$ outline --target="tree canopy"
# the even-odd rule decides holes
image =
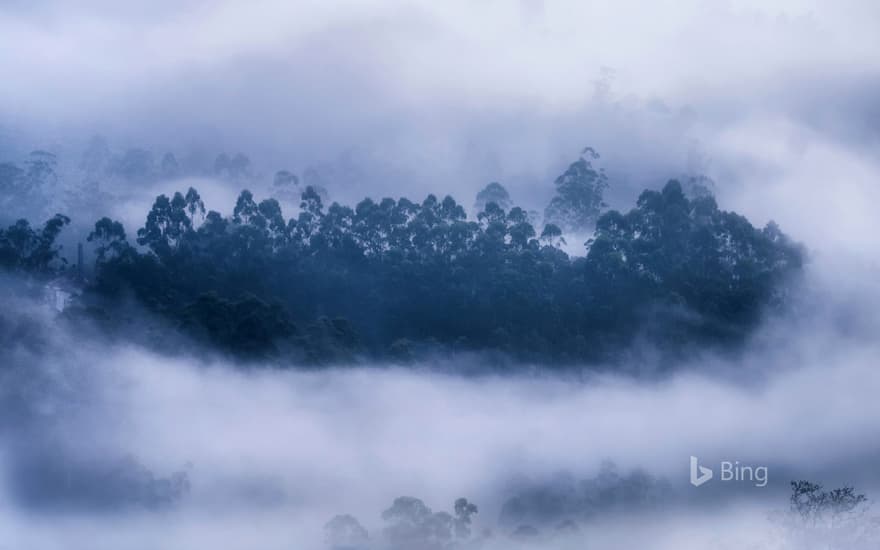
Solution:
[[[555,194],[545,211],[545,222],[556,225],[566,232],[584,232],[592,230],[602,210],[606,205],[603,200],[603,195],[608,186],[608,179],[603,170],[594,168],[592,162],[600,157],[592,148],[586,148],[580,158],[569,166],[567,170],[555,180]]]
[[[356,354],[402,357],[438,348],[460,351],[496,351],[529,360],[572,362],[609,360],[641,337],[669,350],[692,344],[732,344],[747,336],[766,310],[786,304],[786,279],[801,268],[802,252],[773,224],[757,230],[742,216],[720,210],[711,196],[688,199],[674,180],[659,191],[645,191],[631,211],[602,213],[583,257],[569,257],[557,247],[563,231],[549,224],[538,238],[525,212],[517,206],[507,210],[490,201],[473,221],[452,197],[429,196],[420,203],[402,199],[363,200],[353,208],[336,203],[326,206],[314,188],[305,187],[297,217],[285,218],[276,199],[257,200],[248,190],[241,193],[230,217],[207,211],[196,190],[157,198],[136,238],[140,248],[126,242],[124,229],[116,221],[99,220],[91,237],[99,245],[96,275],[90,298],[107,305],[123,288],[133,292],[143,304],[167,316],[193,334],[237,353],[276,352],[288,345],[310,348],[309,355],[343,358]]]
[[[748,337],[767,311],[785,307],[804,252],[772,223],[759,230],[738,214],[720,210],[710,193],[688,198],[674,179],[659,190],[645,191],[628,213],[612,210],[599,214],[583,255],[571,257],[561,250],[566,232],[551,222],[538,234],[524,209],[488,200],[474,220],[454,198],[430,195],[418,203],[405,198],[365,199],[353,207],[326,201],[311,185],[302,190],[297,215],[286,218],[276,198],[260,199],[247,190],[241,192],[229,217],[207,209],[197,189],[157,196],[133,243],[121,222],[100,218],[88,238],[95,260],[88,287],[79,299],[85,307],[111,318],[129,296],[188,335],[226,352],[244,356],[285,356],[308,361],[346,361],[361,355],[405,361],[429,352],[489,352],[523,361],[559,363],[612,362],[632,350],[636,341],[673,355],[698,346],[734,347]],[[59,213],[38,230],[22,219],[0,233],[0,262],[6,269],[45,273],[63,272],[64,262],[55,238],[69,219]],[[560,190],[582,177],[598,185],[602,178],[583,157],[561,177]]]

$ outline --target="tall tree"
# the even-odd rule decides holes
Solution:
[[[555,180],[555,194],[545,211],[545,223],[551,223],[559,227],[565,232],[583,232],[592,230],[604,206],[603,195],[608,186],[608,180],[603,169],[596,170],[591,163],[600,157],[592,148],[586,148],[580,158],[569,166],[567,170]]]
[[[513,205],[508,191],[498,182],[492,182],[487,185],[477,194],[474,207],[477,213],[483,211],[488,203],[493,202],[506,211]]]

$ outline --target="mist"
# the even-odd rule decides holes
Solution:
[[[13,75],[0,96],[4,135],[24,134],[26,139],[3,139],[31,149],[73,146],[97,132],[123,147],[244,151],[269,170],[324,167],[338,197],[353,203],[364,196],[451,194],[468,200],[488,181],[502,181],[520,204],[547,201],[551,182],[585,145],[597,148],[616,184],[613,192],[626,200],[681,173],[705,173],[725,187],[797,177],[799,158],[840,154],[835,145],[858,157],[841,162],[876,174],[877,111],[871,98],[878,88],[876,21],[880,15],[870,1],[830,5],[808,2],[689,2],[579,6],[539,2],[458,4],[376,2],[335,4],[267,2],[256,7],[233,2],[151,2],[149,8],[94,1],[70,9],[61,3],[8,4],[0,15],[4,67]]]
[[[880,7],[869,1],[594,2],[315,2],[157,1],[143,4],[90,0],[82,3],[6,1],[0,15],[0,254],[0,549],[384,548],[805,548],[872,548],[878,539],[873,503],[880,493],[880,377],[875,370],[880,351],[880,250],[876,206],[880,201]],[[737,250],[730,265],[768,265],[753,278],[755,293],[737,293],[741,272],[719,270],[705,287],[722,296],[701,310],[686,294],[706,281],[688,279],[645,307],[619,305],[663,278],[655,273],[646,287],[578,286],[606,272],[610,281],[628,280],[594,251],[609,236],[638,243],[645,230],[620,238],[608,212],[645,214],[651,198],[674,196],[680,180],[680,200],[695,213],[710,195],[719,246]],[[407,224],[429,209],[425,196],[453,197],[476,242],[492,233],[492,219],[474,197],[492,181],[510,192],[501,217],[517,209],[533,234],[517,249],[511,221],[503,223],[498,249],[467,248],[411,273],[422,257],[404,246],[387,272],[389,239],[353,261],[310,242],[322,210],[310,210],[308,194],[355,209],[363,198],[405,197],[418,206],[394,204]],[[249,256],[234,245],[190,265],[174,256],[186,238],[149,241],[151,206],[188,189],[199,190],[184,222],[195,251],[210,250],[205,211],[218,211],[218,234],[235,236],[270,199],[282,214],[263,256]],[[544,240],[560,179],[582,161],[609,182],[588,222]],[[468,542],[395,543],[393,502],[413,496],[468,534]],[[797,479],[868,495],[823,531],[818,507],[808,529],[790,496]],[[30,178],[34,151],[49,152],[54,164],[38,193],[19,193],[12,184]],[[339,515],[354,516],[370,540],[334,542],[327,523]],[[27,262],[7,260],[19,217],[35,228]],[[768,469],[768,483],[721,479],[721,462]],[[688,476],[691,457],[714,470],[715,479],[700,487]],[[55,241],[41,225],[57,212],[68,217]],[[105,216],[125,228],[121,237],[100,234],[96,222]],[[470,520],[455,511],[461,496],[479,507]],[[577,327],[569,334],[553,334],[547,320]],[[241,215],[244,189],[253,192],[253,212]],[[478,285],[488,272],[511,278]],[[454,332],[472,322],[476,336]],[[282,170],[296,183],[278,187]],[[567,272],[555,287],[538,285]]]
[[[875,331],[863,336],[834,324],[835,314],[809,320],[784,319],[763,328],[748,352],[735,359],[705,355],[658,379],[590,370],[553,374],[536,367],[513,374],[480,371],[462,376],[468,365],[439,358],[411,368],[379,364],[315,370],[241,367],[197,348],[171,357],[140,347],[71,335],[50,316],[48,307],[18,300],[7,318],[35,324],[27,340],[43,335],[40,345],[10,344],[3,376],[2,411],[8,420],[2,432],[3,502],[0,525],[6,543],[23,548],[259,547],[264,548],[322,548],[325,522],[338,513],[354,514],[376,539],[381,533],[380,513],[399,495],[413,495],[442,509],[463,495],[480,506],[474,527],[492,531],[488,545],[530,544],[562,548],[590,541],[604,548],[626,548],[639,543],[654,548],[697,547],[714,541],[726,544],[769,544],[781,535],[767,514],[785,509],[790,479],[818,479],[831,486],[853,484],[872,495],[877,493],[878,425]],[[509,538],[518,526],[505,524],[504,505],[513,495],[599,475],[610,461],[617,476],[640,470],[655,480],[665,502],[659,508],[602,510],[578,532],[530,541]],[[699,456],[705,463],[726,460],[769,467],[768,483],[728,482],[697,489],[688,484],[688,457]],[[838,315],[851,304],[829,302]],[[60,488],[44,482],[67,478]]]

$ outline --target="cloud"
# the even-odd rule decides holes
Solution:
[[[822,132],[829,131],[848,143],[877,138],[863,115],[873,112],[866,84],[875,89],[878,75],[876,9],[872,2],[733,2],[717,5],[696,0],[677,2],[554,3],[527,0],[522,2],[258,2],[156,2],[141,8],[94,0],[71,9],[64,3],[14,4],[0,12],[0,32],[5,44],[0,59],[11,77],[0,93],[0,113],[10,123],[33,129],[37,135],[107,133],[130,143],[180,149],[200,140],[221,148],[245,150],[271,167],[297,170],[349,154],[365,172],[341,197],[356,201],[360,195],[459,191],[468,202],[476,188],[494,179],[510,184],[521,201],[545,202],[551,182],[585,145],[597,146],[627,196],[689,168],[687,156],[696,147],[715,162],[705,169],[728,177],[728,152],[717,140],[758,118],[778,118]]]
[[[358,81],[374,81],[386,93],[421,104],[441,98],[453,101],[476,99],[476,104],[497,103],[510,99],[536,101],[542,106],[580,105],[593,90],[597,69],[603,65],[615,68],[634,83],[626,87],[639,94],[681,92],[698,80],[708,86],[754,84],[783,68],[803,69],[845,62],[851,67],[877,66],[871,48],[878,43],[868,18],[878,9],[870,2],[846,2],[832,6],[816,2],[734,2],[718,6],[694,0],[646,4],[633,2],[581,5],[530,1],[470,3],[336,2],[332,6],[322,2],[262,2],[256,5],[233,2],[157,2],[141,8],[94,1],[70,10],[61,3],[44,4],[39,8],[7,8],[2,21],[11,46],[6,58],[17,66],[42,61],[23,73],[22,89],[28,87],[28,79],[47,79],[73,87],[103,84],[161,86],[163,77],[177,77],[218,68],[233,82],[237,76],[230,65],[245,65],[257,58],[283,69],[317,68],[333,61],[343,62],[320,74],[329,81],[357,68],[380,70],[356,74]],[[296,55],[300,52],[317,53],[316,46],[323,50],[316,60]],[[277,81],[289,83],[297,74],[276,74]],[[81,72],[87,78],[68,82],[64,77]],[[289,89],[294,102],[298,90]]]
[[[870,493],[880,490],[873,467],[880,452],[876,422],[879,378],[873,374],[877,347],[871,338],[846,340],[829,325],[783,324],[779,333],[769,328],[752,349],[739,358],[703,358],[662,379],[645,380],[607,373],[485,374],[471,377],[448,372],[464,364],[425,364],[418,371],[375,366],[316,371],[280,370],[271,367],[243,369],[222,361],[183,356],[160,355],[138,347],[110,345],[77,337],[78,346],[49,324],[53,344],[38,351],[18,349],[3,374],[2,409],[22,420],[2,430],[2,521],[18,527],[17,543],[47,549],[63,540],[115,540],[118,548],[133,547],[138,532],[164,547],[200,546],[228,538],[229,549],[257,541],[276,548],[295,540],[321,540],[320,527],[335,513],[352,512],[374,531],[381,525],[377,515],[398,495],[416,495],[442,510],[463,494],[481,505],[480,526],[494,527],[513,480],[524,478],[540,484],[562,471],[581,479],[594,476],[604,460],[611,459],[624,471],[637,467],[668,481],[675,492],[675,517],[656,545],[703,535],[700,527],[685,527],[694,506],[710,506],[716,522],[729,509],[731,526],[755,520],[751,510],[783,507],[788,479],[805,477],[834,484],[853,483]],[[770,466],[770,487],[762,489],[716,485],[696,493],[687,485],[688,459],[694,453],[706,461],[734,460]],[[638,531],[609,521],[609,537],[649,537],[650,513]],[[31,528],[50,512],[56,518],[47,529]]]

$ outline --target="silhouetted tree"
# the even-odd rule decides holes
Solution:
[[[198,213],[201,222],[205,216],[205,206],[198,192],[194,188],[190,187],[187,192],[184,198],[186,211],[189,215],[191,226],[196,227],[196,214]]]
[[[456,538],[465,539],[471,535],[471,531],[470,527],[472,522],[472,516],[478,513],[478,508],[475,504],[471,503],[463,497],[456,500],[454,504],[454,511],[455,517],[454,522]]]
[[[161,258],[168,258],[182,243],[188,232],[192,231],[192,222],[186,211],[187,200],[177,191],[171,200],[164,194],[157,197],[152,208],[149,213],[144,227],[138,230],[138,243],[147,246]]]
[[[18,221],[4,230],[0,230],[0,266],[8,270],[16,270],[38,275],[50,275],[63,269],[67,262],[61,255],[61,246],[55,242],[61,231],[71,220],[62,214],[57,214],[44,224],[41,230],[34,230],[27,221],[23,219]]]
[[[868,499],[864,494],[858,493],[851,486],[825,491],[821,485],[804,480],[791,481],[790,507],[786,513],[776,513],[771,516],[782,530],[785,538],[786,548],[835,550],[847,550],[875,548],[880,544],[880,518],[868,516]]]
[[[587,148],[579,159],[570,165],[566,171],[554,181],[555,194],[545,211],[545,222],[556,225],[566,232],[582,232],[592,230],[601,211],[605,206],[603,195],[608,186],[608,179],[602,169],[596,170],[591,163],[600,157],[593,149]]]
[[[87,241],[95,243],[97,261],[101,263],[119,258],[129,247],[123,225],[120,222],[104,217],[95,223],[94,230],[88,235]]]

